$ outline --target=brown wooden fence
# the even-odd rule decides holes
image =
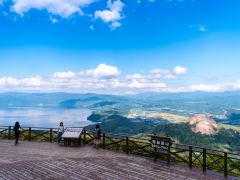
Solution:
[[[131,154],[149,157],[155,158],[153,159],[158,160],[165,160],[171,163],[185,165],[190,167],[188,168],[194,168],[192,167],[200,168],[204,171],[210,170],[224,174],[226,176],[230,175],[231,176],[240,177],[240,155],[232,153],[215,150],[199,147],[189,145],[177,144],[173,144],[169,151],[170,155],[170,159],[165,157],[160,154],[155,152],[150,143],[149,139],[138,138],[118,135],[107,133],[102,133],[101,147],[105,149],[109,149],[117,151],[121,151],[127,154]],[[57,134],[57,128],[51,128],[29,127],[27,128],[23,127],[24,131],[19,138],[23,140],[34,141],[43,141],[54,142],[56,138]],[[9,126],[0,126],[0,138],[10,139],[14,139],[13,127]],[[93,133],[90,131],[84,130],[84,132],[81,136],[81,141],[84,145],[88,144],[89,145],[93,144]]]

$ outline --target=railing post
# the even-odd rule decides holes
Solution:
[[[228,157],[227,152],[224,152],[224,174],[226,178],[228,175]]]
[[[193,148],[192,146],[189,146],[189,168],[192,168],[193,164],[192,160]]]
[[[105,148],[105,133],[103,133],[103,144],[102,145],[104,150]]]
[[[31,141],[31,133],[32,135],[31,127],[29,127],[28,132],[28,140]]]
[[[10,141],[11,137],[11,126],[9,126],[8,129],[8,138]]]
[[[52,144],[53,140],[53,130],[54,129],[50,128],[50,141]]]
[[[126,137],[126,154],[129,154],[129,139],[130,138]]]
[[[206,148],[203,148],[203,170],[205,173],[206,169]]]
[[[78,140],[78,144],[81,148],[82,144],[82,134],[80,134],[80,136]]]
[[[83,140],[83,144],[86,145],[86,130],[84,128],[84,132],[83,136],[84,134]]]

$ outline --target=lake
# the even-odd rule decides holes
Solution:
[[[16,107],[11,107],[13,108],[0,109],[0,126],[5,126],[14,125],[16,121],[20,122],[21,126],[32,127],[57,127],[59,124],[59,122],[64,122],[64,126],[79,127],[88,126],[86,125],[94,124],[86,119],[90,114],[91,116],[92,111],[88,109],[70,109],[52,108],[30,107],[25,108],[21,107],[22,108]]]

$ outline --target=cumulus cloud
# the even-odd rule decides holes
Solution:
[[[151,91],[151,90],[156,91],[161,90],[167,87],[167,85],[161,81],[161,78],[159,77],[156,78],[155,75],[149,74],[151,75],[144,75],[136,73],[135,74],[129,75],[126,76],[127,86],[129,88],[144,89],[142,90]],[[157,70],[153,70],[154,73],[159,73],[159,71]]]
[[[120,80],[119,82],[118,76],[120,75],[120,71],[117,67],[104,64],[100,64],[94,69],[83,70],[79,72],[65,71],[67,72],[58,72],[54,73],[53,77],[49,78],[45,84],[48,86],[43,88],[48,88],[49,90],[56,91],[60,89],[63,91],[71,91],[92,92],[99,92],[100,90],[107,91],[107,89],[111,90],[117,88],[121,86]]]
[[[233,86],[233,84],[226,83],[224,84],[201,84],[193,85],[189,86],[189,90],[187,91],[198,91],[213,92],[218,92],[225,91],[229,89],[233,89],[234,84]]]
[[[173,87],[169,87],[167,90],[167,92],[193,92],[197,91],[208,92],[222,92],[227,91],[236,90],[240,89],[240,85],[238,88],[238,82],[234,83],[230,83],[214,84],[203,84],[205,83],[189,85],[185,86]]]
[[[43,85],[43,82],[41,77],[39,76],[35,76],[37,77],[33,77],[21,79],[19,80],[19,84],[22,86],[35,87],[39,87]]]
[[[152,78],[165,79],[175,79],[177,78],[175,74],[169,70],[161,69],[154,69],[149,72],[152,74]]]
[[[91,31],[94,31],[95,29],[93,25],[90,25],[89,28]]]
[[[234,85],[234,89],[235,89],[239,90],[240,88],[240,80],[238,80]]]
[[[19,83],[17,79],[10,77],[3,77],[1,78],[0,79],[0,86],[9,86],[14,85],[12,86],[19,85]]]
[[[174,69],[174,73],[177,75],[182,75],[187,73],[187,69],[183,67],[179,66],[176,66]]]
[[[92,76],[96,78],[112,78],[117,76],[121,73],[120,72],[117,67],[112,66],[104,64],[99,64],[97,68],[92,70],[88,70],[80,72],[80,75],[83,75]]]
[[[206,25],[199,25],[199,30],[200,32],[204,32],[208,31],[205,26]]]
[[[172,70],[160,69],[154,69],[149,72],[153,75],[151,76],[155,78],[170,79],[178,79],[176,78],[180,75],[183,75],[187,73],[187,69],[183,67],[179,66],[177,66],[171,71]]]
[[[49,18],[52,23],[54,24],[58,23],[58,20],[55,18],[51,16],[49,17],[51,18]]]
[[[36,77],[31,77],[23,78],[19,79],[11,77],[4,77],[0,78],[0,89],[3,90],[7,90],[16,91],[20,90],[27,91],[29,90],[30,91],[34,89],[36,90],[40,90],[40,88],[45,84],[40,76],[34,76]]]
[[[201,24],[192,24],[194,25],[190,25],[189,27],[197,30],[201,32],[207,32],[208,30],[205,25]]]
[[[154,82],[141,82],[137,80],[133,80],[128,86],[130,88],[145,89],[146,91],[150,91],[152,90],[156,91],[157,90],[161,90],[167,87],[167,85],[165,83],[157,82],[158,83]]]
[[[23,16],[24,14],[25,13],[32,9],[43,10],[45,10],[52,14],[60,16],[64,18],[66,18],[74,14],[75,13],[82,15],[84,14],[82,10],[83,7],[88,5],[96,1],[97,0],[13,0],[12,10],[17,13]]]
[[[123,18],[123,12],[124,3],[120,0],[112,0],[104,1],[107,3],[106,8],[107,9],[101,10],[95,10],[91,15],[87,13],[84,13],[84,8],[96,2],[99,2],[99,0],[9,0],[11,3],[11,12],[13,12],[19,14],[20,16],[24,16],[25,14],[31,10],[35,10],[44,11],[48,12],[49,16],[49,20],[54,24],[57,23],[60,18],[66,18],[64,19],[70,18],[74,15],[79,15],[84,16],[82,15],[96,19],[100,19],[104,22],[109,24],[109,27],[113,30],[121,26],[120,20]],[[3,5],[3,4],[5,0],[0,0],[0,6]],[[94,30],[94,26],[90,26],[90,30]]]
[[[66,71],[68,72],[58,72],[54,73],[54,77],[57,78],[72,78],[76,76],[76,74],[75,73],[71,71]]]
[[[55,86],[65,86],[78,89],[79,88],[87,90],[91,90],[108,89],[108,90],[115,89],[114,91],[122,92],[130,89],[136,92],[153,91],[163,91],[167,89],[167,84],[162,81],[168,79],[176,79],[178,75],[184,74],[183,72],[175,73],[174,68],[173,70],[159,69],[155,69],[151,70],[148,74],[142,74],[136,73],[128,75],[121,76],[120,70],[117,67],[105,64],[99,64],[95,69],[91,69],[85,70],[75,73],[70,71],[64,72],[58,72],[54,74],[54,78],[51,81],[52,84],[55,84]]]
[[[126,78],[130,80],[133,79],[142,79],[144,76],[140,74],[136,73],[135,74],[129,75],[126,76]]]
[[[149,72],[144,74],[136,73],[130,74],[128,75],[120,73],[120,71],[117,67],[105,64],[99,64],[96,68],[92,69],[88,69],[77,72],[70,71],[60,72],[55,72],[52,76],[43,78],[44,77],[37,76],[21,78],[7,77],[0,77],[0,91],[19,91],[30,92],[34,91],[51,92],[55,92],[59,91],[68,92],[88,93],[91,92],[96,93],[119,94],[123,94],[128,93],[132,94],[152,91],[157,92],[192,92],[196,91],[215,92],[219,92],[229,90],[240,90],[240,80],[233,83],[211,84],[206,84],[202,83],[189,85],[181,86],[181,84],[176,85],[172,84],[170,85],[165,82],[166,80],[176,82],[175,78],[179,79],[182,74],[188,73],[187,72],[186,68],[178,68],[179,66],[176,67],[171,70],[163,69],[154,69]]]
[[[117,22],[113,22],[110,26],[111,29],[114,30],[117,28],[121,26],[121,23]]]
[[[110,25],[111,29],[115,29],[121,26],[121,23],[118,21],[121,20],[123,17],[122,12],[124,5],[125,4],[120,1],[122,0],[115,0],[113,3],[112,0],[108,0],[107,6],[107,10],[97,11],[96,11],[94,15],[95,19],[100,19],[104,22],[106,23],[110,23]]]

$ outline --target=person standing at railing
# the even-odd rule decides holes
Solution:
[[[19,122],[16,122],[14,128],[13,128],[15,136],[15,145],[19,144],[18,143],[20,134],[22,130],[20,125]]]
[[[58,134],[57,143],[60,144],[62,137],[63,134],[65,129],[64,128],[63,122],[60,122],[60,124],[58,128]]]
[[[100,126],[97,124],[94,131],[94,145],[97,149],[98,148],[101,142],[101,133]]]

